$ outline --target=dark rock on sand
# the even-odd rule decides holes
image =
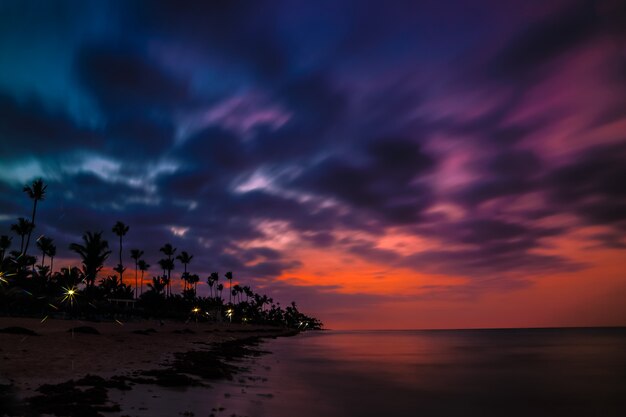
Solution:
[[[0,328],[0,333],[13,334],[19,335],[40,336],[37,333],[29,329],[17,326],[10,326],[12,327],[8,327],[1,329]]]
[[[70,332],[85,334],[99,335],[101,334],[98,330],[93,327],[89,326],[80,326],[72,328],[67,331]]]
[[[196,332],[190,329],[186,328],[185,329],[179,330],[174,330],[173,333],[178,334],[195,334]]]
[[[151,328],[143,330],[136,330],[131,333],[137,334],[149,336],[148,335],[158,332],[155,329]]]

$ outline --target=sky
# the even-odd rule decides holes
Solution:
[[[7,234],[18,216],[29,217],[32,203],[20,189],[38,177],[48,183],[46,198],[38,207],[36,236],[52,236],[58,248],[55,266],[78,263],[67,247],[86,231],[102,231],[116,254],[117,239],[110,229],[118,219],[130,226],[123,247],[143,249],[152,275],[158,274],[159,248],[167,242],[194,255],[189,270],[200,275],[199,295],[209,295],[205,279],[211,271],[234,272],[235,280],[286,304],[294,299],[302,311],[321,319],[329,329],[366,329],[585,326],[626,325],[626,12],[621,1],[316,1],[227,1],[182,3],[173,1],[1,1],[0,6],[0,234]],[[133,277],[131,259],[126,252],[127,278]],[[117,263],[113,254],[107,263],[108,270]]]

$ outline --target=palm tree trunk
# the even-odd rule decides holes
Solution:
[[[143,293],[143,284],[144,276],[144,272],[142,269],[141,281],[140,292],[141,296]],[[142,267],[143,269],[143,266]]]
[[[22,254],[26,254],[27,248],[28,250],[29,243],[31,236],[32,230],[34,229],[35,225],[34,221],[36,213],[37,201],[35,198],[34,202],[31,220],[31,227],[29,232],[28,235],[25,247],[23,249]]]
[[[53,269],[53,263],[54,257],[51,257],[50,266],[50,274],[52,277]]]
[[[123,274],[122,255],[122,236],[120,233],[120,242],[119,255],[120,273],[120,284],[123,284]]]
[[[138,268],[137,259],[135,262],[135,298],[137,298],[138,282]]]
[[[45,251],[42,251],[42,258],[41,265],[42,269],[43,269],[45,261]]]

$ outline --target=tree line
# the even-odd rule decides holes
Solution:
[[[118,316],[170,317],[184,319],[264,323],[307,329],[321,328],[322,322],[299,312],[295,301],[285,308],[266,295],[256,293],[247,285],[233,284],[234,277],[231,271],[224,273],[220,279],[220,273],[212,272],[205,278],[210,292],[208,297],[198,297],[197,286],[202,277],[188,270],[195,256],[165,243],[159,250],[162,256],[157,263],[162,273],[151,277],[144,290],[145,274],[151,266],[144,258],[144,250],[131,248],[129,254],[134,264],[134,277],[125,280],[124,274],[127,270],[123,257],[124,238],[131,227],[118,220],[110,229],[119,239],[116,248],[112,248],[102,232],[85,231],[80,242],[71,243],[68,248],[80,258],[81,267],[63,267],[55,272],[54,263],[58,248],[52,238],[42,235],[34,240],[40,259],[29,251],[36,222],[38,203],[46,199],[47,186],[41,178],[22,188],[33,203],[30,219],[21,216],[9,227],[14,236],[0,235],[0,312],[7,314],[33,314],[81,316],[87,318],[112,318]],[[172,274],[177,262],[184,268],[181,274],[182,289],[179,294],[172,290]],[[117,249],[117,263],[113,268],[115,274],[99,277],[113,250]],[[222,297],[225,289],[228,295],[228,302]],[[19,249],[13,240],[15,236],[19,242]],[[223,285],[228,280],[228,289]]]

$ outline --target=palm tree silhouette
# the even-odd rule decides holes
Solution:
[[[210,276],[208,277],[207,278],[207,283],[209,287],[210,291],[210,295],[209,298],[213,298],[213,288],[214,282]]]
[[[222,300],[222,292],[224,288],[223,284],[219,283],[216,288],[217,291],[219,291],[219,299]]]
[[[168,257],[164,268],[167,272],[167,280],[168,296],[171,295],[171,272],[174,268],[174,262],[172,258],[174,255],[177,249],[167,242],[164,246],[159,249],[160,251]]]
[[[246,296],[246,302],[249,302],[249,298],[253,296],[254,293],[253,292],[249,286],[244,286],[243,289],[243,291]]]
[[[56,255],[57,249],[56,245],[52,244],[48,247],[48,249],[47,253],[50,258],[50,272],[51,274],[55,271],[53,271],[53,266],[54,258]]]
[[[182,251],[176,258],[177,259],[183,264],[184,268],[184,272],[182,278],[184,282],[184,289],[186,289],[186,285],[188,281],[187,266],[191,261],[193,257],[193,255],[189,255],[186,251]]]
[[[236,302],[237,300],[239,304],[240,302],[240,296],[238,295],[242,292],[240,285],[236,284],[232,289],[232,293],[236,298]],[[237,298],[238,296],[239,296],[239,298]]]
[[[165,258],[158,261],[158,262],[160,266],[163,270],[163,278],[167,285],[167,291],[166,291],[168,296],[171,295],[170,282],[170,274],[172,269],[173,271],[174,267],[174,260],[172,259]]]
[[[31,221],[32,227],[28,233],[28,237],[26,241],[26,244],[22,250],[22,254],[26,254],[29,244],[31,236],[32,231],[35,226],[35,220],[37,205],[38,200],[44,200],[47,186],[41,179],[36,179],[38,180],[33,181],[32,185],[23,187],[23,191],[33,200],[33,208],[32,212]]]
[[[218,279],[219,276],[217,272],[214,272],[210,274],[210,275],[207,279],[207,284],[209,285],[211,297],[216,297],[216,293],[214,296],[213,291],[213,285],[217,283]]]
[[[143,259],[140,259],[137,264],[138,264],[139,269],[141,272],[141,278],[140,293],[143,294],[143,289],[144,273],[149,269],[150,265],[146,263]]]
[[[144,253],[144,252],[138,249],[131,249],[130,254],[131,252],[131,257],[135,262],[135,298],[139,297],[138,296],[138,263],[141,257]]]
[[[62,268],[58,274],[55,274],[55,278],[60,285],[67,288],[72,288],[76,286],[80,280],[81,272],[77,267],[73,267],[69,268]]]
[[[10,248],[11,244],[12,238],[6,235],[2,235],[1,237],[0,235],[0,266],[1,266],[5,256],[5,252]]]
[[[102,232],[95,233],[87,232],[82,235],[83,244],[74,243],[70,244],[69,249],[77,253],[81,258],[83,266],[82,271],[88,287],[89,288],[93,287],[98,273],[102,268],[105,260],[107,259],[111,252],[109,249],[108,242],[102,238]]]
[[[53,244],[53,239],[45,236],[43,236],[38,239],[37,238],[36,244],[38,248],[42,251],[42,255],[41,266],[43,268],[45,264],[45,257],[49,252],[50,248]]]
[[[124,235],[129,231],[129,227],[122,222],[118,220],[114,226],[113,226],[112,230],[119,238],[119,264],[116,270],[120,275],[120,283],[123,284],[123,275],[124,269],[122,259],[122,239]]]
[[[219,283],[219,276],[218,272],[213,272],[212,271],[211,276],[216,286],[215,295],[216,298],[217,296],[217,287]]]
[[[166,287],[167,283],[166,282],[163,278],[159,277],[153,277],[152,279],[152,283],[148,283],[147,285],[156,295],[160,295]]]
[[[189,276],[188,277],[188,282],[191,286],[193,283],[194,287],[194,295],[197,294],[197,283],[199,282],[200,278],[197,274],[193,274]]]
[[[232,282],[233,276],[231,271],[225,273],[225,277],[230,281],[229,290],[229,304],[232,304]]]
[[[33,224],[28,220],[20,216],[17,223],[11,225],[10,230],[14,232],[21,237],[20,251],[20,255],[23,255],[25,253],[24,248],[24,242],[25,236],[32,232]]]

